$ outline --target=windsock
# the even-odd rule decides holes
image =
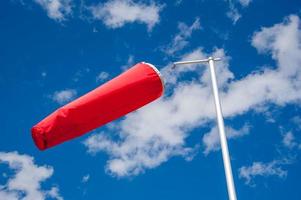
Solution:
[[[41,150],[43,150],[73,139],[123,116],[138,109],[162,96],[164,89],[163,81],[159,71],[151,64],[143,62],[142,61],[113,79],[73,101],[59,108],[34,126],[31,128],[32,137],[37,147]]]

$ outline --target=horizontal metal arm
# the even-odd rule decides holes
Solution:
[[[195,60],[187,61],[181,61],[172,63],[174,64],[174,68],[176,65],[191,64],[202,63],[209,62],[211,60],[215,61],[219,61],[222,59],[220,58],[214,58],[210,57],[206,59]]]

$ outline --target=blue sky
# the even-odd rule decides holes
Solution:
[[[227,192],[215,120],[215,114],[207,67],[203,65],[180,67],[171,72],[170,67],[173,61],[204,58],[212,55],[222,57],[216,68],[232,164],[238,199],[284,199],[297,200],[301,198],[300,184],[301,122],[301,26],[301,2],[296,0],[197,0],[185,1],[111,0],[105,1],[83,0],[9,0],[0,2],[0,89],[2,94],[0,100],[1,115],[0,166],[0,199],[97,199],[227,199]],[[129,67],[140,61],[147,61],[155,65],[163,74],[167,90],[163,97],[139,110],[79,138],[42,152],[34,146],[29,129],[57,108],[82,95],[121,73]]]

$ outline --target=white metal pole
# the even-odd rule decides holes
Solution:
[[[209,62],[210,70],[212,86],[214,96],[216,111],[218,125],[220,140],[223,160],[225,173],[226,177],[227,185],[229,200],[237,200],[236,194],[233,177],[230,159],[228,147],[227,140],[225,133],[224,122],[221,107],[218,91],[218,89],[215,71],[214,61],[215,60],[211,57],[208,58]]]
[[[188,61],[184,61],[176,62],[175,61],[174,66],[184,64],[191,64],[209,62],[210,71],[212,86],[216,110],[217,120],[220,138],[224,167],[226,178],[228,192],[229,200],[237,200],[235,188],[232,171],[229,153],[226,135],[225,134],[224,122],[221,107],[218,91],[218,89],[215,70],[214,61],[218,61],[222,59],[218,58],[214,58],[210,57],[207,59]]]

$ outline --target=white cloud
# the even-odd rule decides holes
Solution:
[[[53,168],[49,166],[38,166],[34,164],[33,157],[26,155],[22,155],[15,152],[0,152],[0,164],[8,164],[9,168],[16,173],[11,177],[10,177],[4,185],[0,185],[0,199],[11,200],[25,199],[32,200],[30,199],[38,200],[42,200],[48,197],[55,199],[61,200],[63,199],[59,194],[57,187],[53,187],[49,190],[44,190],[42,187],[42,183],[52,176],[53,172]]]
[[[227,13],[225,14],[232,20],[233,24],[236,24],[238,20],[242,17],[238,8],[237,4],[241,5],[240,6],[240,7],[245,8],[249,6],[249,4],[253,1],[251,0],[225,0],[228,4],[229,5],[229,9]]]
[[[188,41],[186,40],[190,37],[191,37],[193,31],[198,30],[201,28],[199,20],[199,18],[196,18],[196,19],[191,26],[189,26],[182,22],[178,23],[179,34],[178,32],[174,37],[172,41],[168,46],[163,49],[164,52],[170,55],[172,55],[176,52],[183,49],[184,47],[188,45]]]
[[[295,141],[295,138],[292,132],[288,132],[283,135],[283,139],[282,142],[284,146],[290,149],[294,148],[297,144]]]
[[[220,141],[218,129],[215,125],[208,133],[206,133],[203,137],[203,144],[205,145],[205,149],[203,153],[207,156],[210,152],[219,150],[220,148]],[[248,125],[244,125],[241,129],[237,130],[234,129],[230,127],[226,127],[225,130],[227,138],[228,139],[233,139],[241,137],[249,134],[250,128],[250,126]]]
[[[239,19],[241,18],[241,15],[236,7],[231,3],[230,2],[229,10],[226,14],[228,18],[230,18],[232,20],[233,24],[236,24]]]
[[[270,28],[262,28],[262,30],[254,34],[252,41],[253,46],[261,53],[270,53],[277,63],[278,65],[276,69],[272,69],[266,67],[259,71],[254,72],[242,79],[231,83],[228,88],[228,92],[222,94],[224,107],[223,111],[227,115],[232,115],[236,113],[242,113],[258,105],[263,105],[267,103],[273,103],[282,106],[286,105],[288,103],[299,103],[301,98],[301,56],[300,58],[301,50],[300,46],[301,42],[301,31],[298,26],[299,22],[299,18],[296,16],[290,16],[282,24],[277,24]]]
[[[238,0],[240,4],[244,7],[250,6],[248,5],[253,1],[251,0]]]
[[[129,55],[128,59],[126,63],[127,64],[122,65],[120,68],[124,71],[125,71],[134,65],[135,64],[134,60],[135,62],[135,59],[133,55]]]
[[[47,13],[48,17],[54,20],[58,21],[62,21],[66,20],[66,17],[72,14],[72,1],[70,0],[33,0],[42,7]]]
[[[82,181],[80,182],[84,183],[87,183],[89,181],[90,177],[89,173],[88,175],[87,173],[86,175],[82,177]]]
[[[274,160],[272,161],[267,163],[259,162],[252,162],[254,163],[250,166],[244,166],[239,169],[239,177],[245,179],[245,183],[249,185],[254,185],[252,181],[252,179],[256,177],[257,176],[262,176],[266,177],[271,176],[276,176],[280,178],[285,178],[287,175],[287,171],[282,168],[283,163],[282,161]]]
[[[90,73],[91,69],[89,67],[85,67],[85,68],[80,69],[77,71],[76,72],[73,77],[73,81],[76,82],[80,81],[83,77]]]
[[[187,147],[185,140],[194,128],[206,126],[215,119],[215,114],[208,67],[200,67],[196,65],[180,66],[171,71],[169,65],[160,71],[162,71],[168,92],[166,96],[128,115],[122,120],[116,123],[115,129],[102,133],[92,135],[84,142],[90,153],[106,152],[109,156],[106,168],[108,173],[118,176],[130,176],[140,174],[146,169],[154,168],[167,161],[170,157],[179,155],[187,158],[195,154],[195,147]],[[252,45],[261,53],[270,53],[277,64],[275,68],[262,67],[260,71],[255,71],[240,79],[234,79],[233,73],[229,70],[228,59],[222,49],[216,49],[211,55],[224,58],[222,62],[217,62],[216,69],[222,102],[223,113],[226,118],[241,115],[251,110],[261,112],[265,110],[260,108],[268,107],[272,104],[283,107],[287,104],[299,103],[301,99],[301,56],[301,31],[299,27],[299,17],[290,15],[283,23],[277,24],[269,28],[263,28],[252,36]],[[199,59],[210,56],[199,48],[185,55],[181,59]],[[200,76],[190,81],[178,81],[186,71],[193,71]],[[117,137],[109,136],[113,131]],[[241,132],[234,132],[238,137]]]
[[[95,134],[87,139],[84,144],[88,147],[88,152],[94,154],[100,151],[104,151],[108,153],[111,157],[106,166],[106,171],[110,174],[121,177],[128,176],[136,175],[140,173],[144,172],[145,168],[153,168],[168,160],[169,157],[173,155],[179,155],[186,156],[187,160],[190,160],[194,153],[194,149],[190,148],[182,148],[180,144],[182,142],[176,140],[181,139],[180,136],[172,141],[171,142],[167,141],[168,135],[163,139],[159,132],[157,137],[153,133],[143,136],[133,135],[129,136],[122,142],[115,142],[104,133],[98,133],[100,134]]]
[[[163,7],[162,5],[158,5],[153,2],[146,4],[142,2],[136,2],[132,0],[110,0],[103,4],[101,3],[97,5],[88,7],[90,10],[94,19],[98,20],[102,20],[105,25],[111,28],[119,28],[123,26],[128,23],[132,23],[137,22],[146,24],[150,31],[158,22],[159,24],[160,18],[159,13]]]
[[[292,119],[293,123],[297,126],[297,128],[301,130],[301,117],[299,116],[294,116]]]
[[[43,78],[47,76],[47,72],[42,72],[41,75]]]
[[[51,95],[52,100],[57,103],[60,104],[64,104],[72,100],[76,97],[77,93],[77,91],[73,89],[64,89],[66,90],[56,91],[55,91],[53,95]]]
[[[58,187],[52,187],[51,190],[50,190],[45,193],[47,197],[48,196],[52,198],[52,199],[63,200],[63,199],[59,193],[59,191]]]
[[[103,71],[99,73],[96,78],[96,82],[102,82],[108,79],[109,77],[109,73]]]
[[[175,0],[174,5],[176,6],[180,6],[183,2],[183,0]]]

